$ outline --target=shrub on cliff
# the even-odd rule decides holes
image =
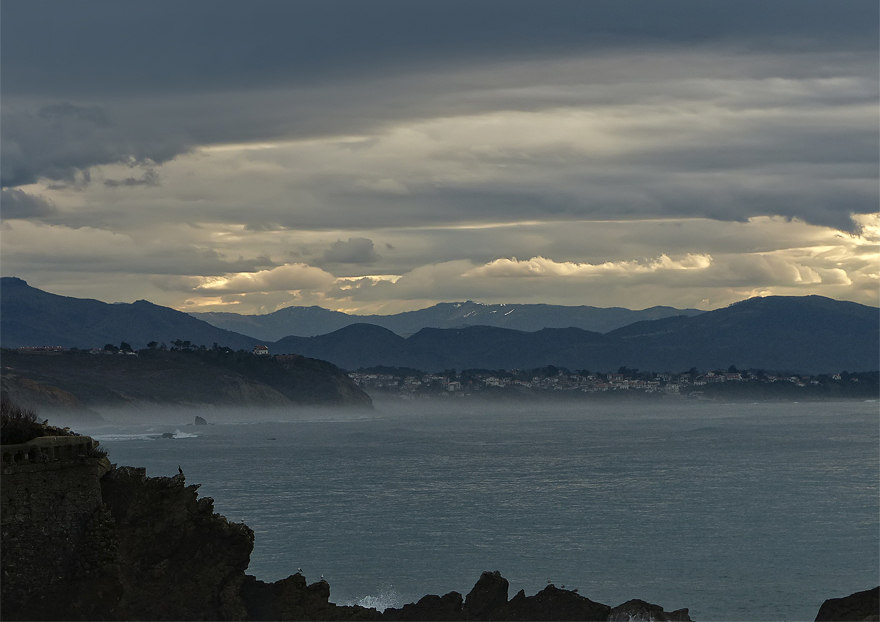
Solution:
[[[35,411],[21,407],[15,404],[4,395],[0,401],[0,444],[16,444],[26,442],[41,435],[41,431]]]

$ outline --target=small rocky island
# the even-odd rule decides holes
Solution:
[[[300,572],[270,584],[246,573],[254,543],[254,532],[244,523],[232,523],[214,511],[212,498],[198,498],[198,485],[187,485],[183,473],[173,477],[147,477],[145,469],[112,465],[93,439],[36,422],[34,414],[4,405],[2,460],[2,583],[2,620],[538,620],[689,621],[688,609],[666,612],[659,606],[633,599],[614,608],[552,585],[529,597],[522,590],[509,599],[509,583],[497,572],[484,572],[465,597],[460,592],[426,596],[399,609],[378,610],[359,606],[341,606],[330,602],[330,586],[324,579],[310,584]],[[876,589],[850,597],[825,602],[819,620],[880,619]]]

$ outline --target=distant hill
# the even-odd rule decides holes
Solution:
[[[755,298],[692,317],[676,317],[640,322],[604,334],[573,328],[550,328],[529,332],[482,326],[453,329],[424,329],[405,339],[388,330],[365,324],[350,326],[330,334],[307,338],[290,336],[273,344],[274,352],[295,352],[330,361],[348,370],[378,366],[407,367],[429,371],[451,369],[529,369],[549,365],[596,371],[614,371],[623,366],[654,371],[683,371],[693,367],[704,370],[726,369],[732,364],[741,369],[760,369],[806,373],[825,373],[843,371],[874,371],[880,368],[880,313],[877,308],[815,296]]]
[[[659,319],[678,315],[693,316],[703,312],[695,309],[678,309],[662,306],[636,311],[618,307],[602,308],[587,306],[568,306],[541,304],[484,304],[468,301],[453,303],[441,303],[425,309],[391,315],[375,315],[357,316],[324,309],[320,307],[289,307],[265,315],[246,315],[224,312],[190,314],[215,326],[268,341],[276,341],[288,336],[308,337],[326,334],[354,324],[370,324],[382,327],[402,336],[409,336],[424,328],[457,328],[479,325],[526,331],[536,331],[546,328],[563,328],[574,327],[595,332],[605,333],[638,321]]]
[[[0,337],[3,347],[12,348],[26,346],[58,346],[82,348],[102,347],[109,342],[118,345],[123,340],[136,349],[143,348],[151,341],[170,343],[178,339],[209,347],[215,343],[235,350],[244,349],[251,350],[260,340],[219,328],[181,312],[142,300],[129,304],[109,304],[95,300],[60,296],[31,287],[23,280],[11,277],[0,278]]]
[[[740,367],[758,367],[777,370],[836,371],[873,371],[879,369],[880,347],[880,310],[853,302],[839,301],[820,296],[752,298],[693,318],[669,318],[652,322],[639,322],[612,332],[608,336],[636,342],[644,351],[653,353],[652,357],[694,361],[693,365],[702,369],[717,365],[718,360],[727,360]]]

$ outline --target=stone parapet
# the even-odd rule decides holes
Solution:
[[[49,436],[39,437],[25,443],[20,444],[0,446],[2,450],[2,475],[8,475],[21,472],[34,472],[57,469],[76,464],[81,464],[92,455],[92,450],[99,444],[89,436]]]

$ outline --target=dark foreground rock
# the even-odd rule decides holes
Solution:
[[[385,609],[381,619],[390,620],[525,621],[557,621],[572,620],[605,622],[614,611],[618,614],[613,620],[643,622],[690,621],[686,609],[667,613],[659,606],[640,601],[631,601],[613,609],[607,605],[595,602],[572,591],[550,585],[533,596],[526,596],[522,589],[512,599],[508,600],[509,582],[496,571],[483,573],[463,602],[460,593],[452,592],[443,596],[424,596],[418,603],[406,605],[399,609]]]
[[[816,622],[858,621],[873,622],[880,621],[880,585],[876,588],[855,593],[845,597],[828,599],[821,606],[816,618]]]
[[[611,607],[595,602],[572,591],[562,589],[549,585],[533,596],[527,597],[522,589],[501,609],[492,613],[491,620],[607,620]]]
[[[304,576],[299,573],[269,584],[248,575],[244,577],[240,593],[246,612],[245,616],[237,619],[252,620],[382,620],[380,613],[375,609],[356,606],[339,606],[329,602],[330,592],[330,585],[324,580],[308,585]]]
[[[441,621],[460,620],[464,619],[462,594],[453,591],[443,596],[427,595],[421,598],[418,602],[405,605],[400,609],[389,608],[382,613],[381,620],[410,620]]]

